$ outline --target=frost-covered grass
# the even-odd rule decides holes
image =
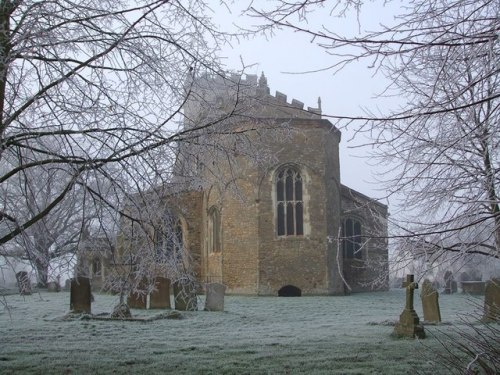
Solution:
[[[61,320],[69,309],[69,292],[43,293],[24,297],[16,295],[6,296],[9,310],[0,305],[0,374],[283,374],[364,374],[447,373],[427,359],[427,355],[441,348],[438,338],[452,331],[452,325],[426,326],[428,338],[422,341],[390,338],[393,327],[389,324],[396,321],[404,306],[404,290],[395,290],[388,292],[357,294],[345,297],[308,297],[292,298],[227,296],[225,303],[225,312],[185,312],[182,320],[158,320],[147,322],[133,322],[90,320]],[[456,294],[440,296],[442,318],[445,323],[460,324],[459,314],[472,314],[475,307],[470,302],[471,297]],[[115,296],[97,294],[91,310],[94,314],[109,312],[117,301]],[[137,316],[152,316],[162,311],[131,310]],[[422,319],[419,296],[415,296],[416,310]]]

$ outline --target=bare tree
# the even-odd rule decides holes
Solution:
[[[205,1],[160,0],[125,2],[114,0],[76,2],[68,1],[31,1],[1,0],[0,8],[0,185],[3,193],[0,199],[0,244],[3,254],[9,254],[13,241],[22,242],[26,254],[39,267],[41,281],[45,282],[48,251],[56,244],[59,249],[67,247],[53,231],[65,232],[68,227],[83,226],[82,217],[89,202],[101,202],[94,205],[94,212],[106,210],[119,212],[123,197],[128,193],[148,189],[169,179],[169,172],[175,160],[177,144],[195,130],[179,128],[181,109],[190,92],[190,77],[201,71],[217,75],[221,69],[215,52],[232,37],[215,29],[209,17],[211,10]],[[64,238],[72,245],[77,238],[76,231]],[[210,127],[215,120],[202,126]]]
[[[500,4],[496,1],[474,1],[470,0],[428,1],[415,0],[408,3],[392,25],[384,26],[373,32],[361,32],[358,36],[340,35],[326,25],[315,25],[307,22],[311,12],[326,6],[333,17],[363,12],[363,1],[278,1],[274,8],[248,8],[249,13],[265,21],[257,30],[267,33],[283,27],[309,35],[312,41],[332,55],[332,64],[324,69],[338,71],[351,62],[367,59],[374,70],[389,78],[389,86],[384,94],[395,93],[404,101],[399,109],[342,118],[331,114],[340,127],[357,120],[357,131],[371,135],[374,154],[386,168],[381,177],[391,195],[401,200],[400,214],[394,215],[392,236],[403,240],[398,246],[413,253],[421,251],[423,247],[436,253],[456,254],[460,257],[469,254],[480,254],[498,259],[500,255],[499,158],[499,58]]]

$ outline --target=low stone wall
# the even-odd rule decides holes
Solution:
[[[484,295],[485,291],[485,282],[483,281],[464,281],[460,283],[462,287],[462,292],[465,293],[476,295]]]

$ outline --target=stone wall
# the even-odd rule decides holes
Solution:
[[[328,222],[338,221],[338,207],[330,210],[328,205],[339,200],[335,192],[335,182],[339,177],[338,158],[338,144],[340,135],[327,120],[293,120],[290,124],[293,130],[291,139],[275,144],[276,163],[263,175],[259,191],[259,236],[260,241],[259,252],[259,295],[277,295],[278,290],[285,285],[293,285],[301,289],[303,294],[327,294],[332,292],[331,277],[332,257],[329,252],[328,241]],[[300,170],[303,182],[304,216],[304,236],[277,236],[276,227],[276,211],[274,199],[275,171],[283,165],[292,165]],[[328,182],[324,179],[328,175]]]

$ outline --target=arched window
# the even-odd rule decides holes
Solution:
[[[277,220],[276,224],[278,236],[298,236],[304,234],[303,225],[303,188],[301,175],[295,168],[289,167],[285,167],[277,172],[275,184],[276,192],[276,204]]]
[[[220,215],[218,209],[215,207],[211,207],[208,214],[208,226],[207,230],[208,240],[208,253],[221,252],[220,227]]]
[[[342,236],[343,240],[342,244],[343,252],[344,259],[362,259],[362,258],[361,223],[355,219],[347,218],[342,224]]]
[[[182,225],[181,221],[169,212],[164,213],[163,221],[155,231],[155,254],[158,262],[164,262],[172,259],[175,257],[180,257],[183,249],[183,238]]]

